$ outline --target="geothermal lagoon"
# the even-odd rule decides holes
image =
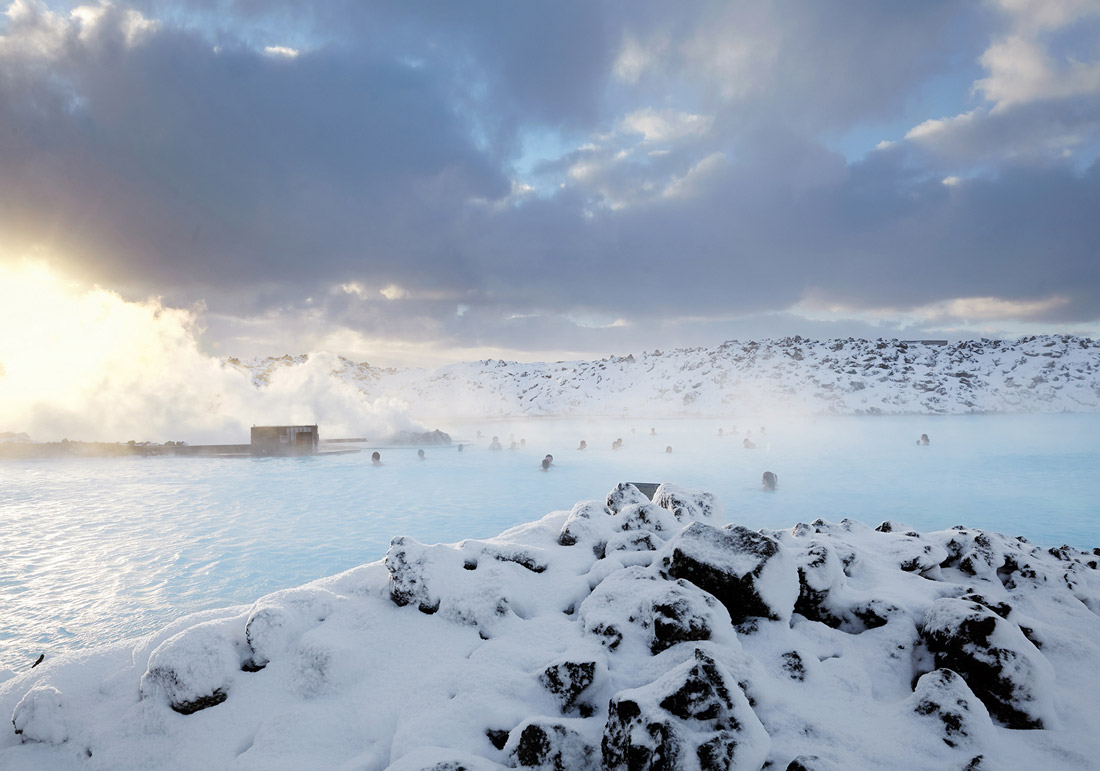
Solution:
[[[427,447],[423,462],[412,448],[380,448],[384,466],[371,467],[370,452],[330,457],[212,459],[208,458],[135,458],[11,461],[0,463],[0,491],[6,532],[0,546],[0,672],[22,671],[42,653],[51,656],[149,633],[190,612],[254,602],[260,596],[383,558],[393,536],[406,535],[428,544],[484,538],[602,495],[619,482],[667,482],[715,493],[725,507],[724,522],[779,530],[820,518],[836,523],[847,517],[874,526],[889,519],[922,531],[943,530],[959,524],[1026,538],[1042,546],[1070,545],[1090,551],[1100,540],[1100,414],[836,417],[754,423],[717,420],[635,420],[530,419],[432,424],[466,444],[460,453],[456,447]],[[762,493],[759,477],[768,469],[779,475],[778,491]],[[545,453],[554,454],[554,466],[545,474],[538,467]],[[749,430],[757,449],[745,450],[741,442]],[[930,434],[930,446],[915,445],[921,433]],[[506,449],[487,449],[495,434]],[[622,437],[622,450],[611,450],[613,440]],[[508,450],[512,437],[526,446]]]

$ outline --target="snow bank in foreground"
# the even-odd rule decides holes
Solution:
[[[921,534],[889,521],[873,529],[855,522],[798,524],[786,531],[755,531],[722,522],[722,509],[713,496],[665,485],[649,500],[631,485],[620,485],[602,500],[584,502],[489,540],[430,546],[395,537],[385,560],[236,608],[193,615],[141,641],[57,659],[0,683],[0,708],[15,728],[0,736],[0,769],[344,769],[408,771],[517,768],[576,769],[1089,769],[1100,755],[1100,573],[1097,553],[1036,547],[1021,539],[965,528]]]

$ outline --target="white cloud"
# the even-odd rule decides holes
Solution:
[[[62,54],[66,46],[75,41],[87,46],[112,28],[118,32],[126,45],[131,47],[139,44],[158,29],[159,23],[142,15],[139,11],[132,9],[120,10],[111,2],[76,6],[66,15],[52,10],[40,0],[13,0],[3,12],[8,19],[7,34],[0,36],[0,53],[34,59],[54,59]]]
[[[1100,4],[1094,0],[995,0],[1008,24],[1008,32],[992,40],[979,59],[986,75],[972,83],[972,93],[983,98],[988,104],[955,116],[925,121],[909,131],[905,137],[943,155],[955,156],[958,160],[975,162],[990,157],[1067,157],[1084,144],[1084,136],[1097,130],[1096,114],[1100,111],[1100,56],[1082,61],[1070,55],[1056,33],[1087,16],[1100,13]],[[1095,50],[1100,52],[1100,39],[1096,40]]]
[[[993,43],[983,54],[980,61],[990,75],[974,83],[974,90],[983,94],[986,99],[994,103],[993,111],[1004,110],[1014,105],[1040,100],[1051,100],[1100,93],[1100,60],[1090,63],[1071,60],[1057,62],[1038,41],[1018,36],[1013,36]]]
[[[805,290],[801,300],[787,311],[816,320],[854,319],[869,323],[890,322],[901,326],[932,325],[946,332],[954,326],[994,322],[1000,323],[1013,322],[1022,323],[1040,320],[1052,311],[1067,306],[1070,302],[1069,298],[1056,294],[1034,299],[1015,300],[992,296],[959,297],[911,307],[898,306],[866,307],[835,299],[828,292],[818,289]]]
[[[648,70],[655,68],[667,49],[667,40],[660,38],[654,38],[644,45],[633,36],[627,35],[624,39],[618,55],[613,66],[613,71],[618,79],[630,84],[636,84],[642,75]]]
[[[409,293],[401,287],[395,284],[391,284],[378,291],[388,300],[394,300],[406,298]]]
[[[1100,6],[1093,0],[996,0],[996,4],[1006,14],[1011,17],[1017,28],[1033,33],[1048,29],[1056,29],[1090,15],[1100,13]]]
[[[715,152],[705,157],[693,166],[687,173],[668,184],[661,195],[667,199],[692,197],[698,194],[700,185],[726,164],[727,158],[723,152]]]
[[[915,313],[930,322],[942,322],[946,320],[977,321],[1029,320],[1040,317],[1069,303],[1069,298],[1055,295],[1035,300],[1011,300],[995,297],[975,297],[957,298],[917,308]]]
[[[358,282],[350,282],[338,285],[338,290],[342,291],[347,294],[352,295],[360,299],[366,299],[367,295],[367,291],[365,287]]]
[[[300,51],[292,47],[277,45],[279,46],[267,46],[263,49],[265,54],[272,57],[292,59],[299,57]]]
[[[632,134],[641,134],[645,143],[669,142],[691,137],[697,137],[707,134],[712,128],[714,121],[712,116],[669,110],[655,110],[650,107],[631,113],[620,121],[620,131]]]
[[[970,124],[974,122],[976,117],[980,113],[976,110],[954,116],[937,119],[930,119],[909,130],[905,135],[905,139],[918,141],[933,140],[945,133]]]

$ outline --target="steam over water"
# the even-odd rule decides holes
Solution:
[[[854,518],[872,526],[891,518],[926,532],[961,524],[1023,536],[1041,545],[1100,546],[1100,415],[832,418],[800,424],[741,425],[732,437],[730,421],[524,421],[438,426],[456,437],[476,442],[460,453],[454,448],[426,448],[427,460],[418,461],[415,450],[381,449],[384,466],[372,469],[369,454],[281,459],[139,458],[0,462],[0,668],[23,669],[38,656],[149,632],[190,611],[251,601],[266,593],[382,558],[392,535],[410,535],[427,543],[483,538],[585,499],[600,497],[618,481],[668,481],[714,491],[724,500],[726,521],[777,529],[816,519]],[[759,480],[766,469],[778,474],[778,492],[762,493]],[[545,474],[538,465],[548,451],[555,465]],[[486,448],[496,434],[506,449],[495,453]],[[748,428],[758,449],[741,447]],[[914,444],[922,432],[931,435],[928,448]],[[527,447],[508,451],[512,433]],[[612,452],[612,441],[621,436],[624,448]],[[589,449],[574,450],[582,438]]]

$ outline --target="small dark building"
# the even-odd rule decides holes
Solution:
[[[319,443],[318,425],[300,425],[298,426],[252,426],[251,431],[251,450],[254,455],[279,455],[312,454],[317,452]]]

